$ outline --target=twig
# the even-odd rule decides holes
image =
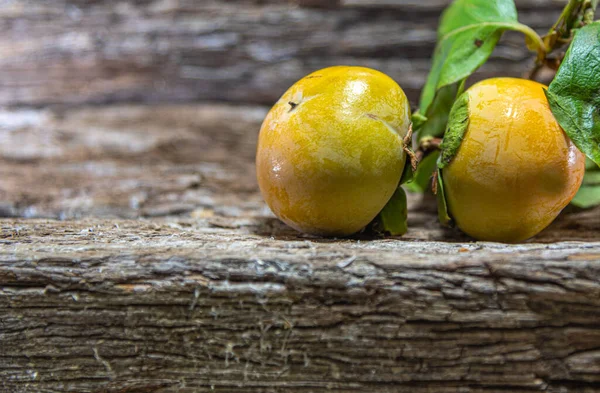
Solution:
[[[411,149],[412,141],[413,128],[411,123],[409,126],[406,136],[404,137],[403,144],[403,149],[405,153],[409,156],[412,169],[413,172],[417,170],[418,163],[419,161],[413,150]]]

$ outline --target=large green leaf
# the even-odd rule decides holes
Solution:
[[[600,22],[595,22],[578,30],[555,77],[546,93],[553,113],[558,122],[578,148],[594,162],[600,166]]]
[[[419,115],[429,119],[418,124],[419,132],[418,138],[427,135],[441,136],[445,128],[445,120],[454,100],[461,90],[458,86],[488,59],[504,31],[513,30],[524,32],[536,48],[542,48],[543,44],[538,35],[528,27],[518,22],[516,8],[513,0],[455,0],[445,11],[442,17],[438,31],[438,42],[434,53],[432,67],[420,99]],[[450,86],[454,86],[443,91],[442,88]],[[427,124],[431,121],[437,124]],[[444,95],[441,99],[438,94]]]

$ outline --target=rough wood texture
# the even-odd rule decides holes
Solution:
[[[600,392],[600,210],[569,212],[531,243],[513,246],[473,242],[457,232],[440,229],[432,202],[410,197],[410,231],[405,238],[326,240],[300,235],[272,218],[257,192],[252,164],[257,131],[265,108],[212,105],[175,105],[153,107],[125,106],[63,110],[17,110],[0,112],[0,197],[3,215],[31,219],[5,218],[0,221],[0,390],[8,392],[323,392]]]
[[[200,100],[271,104],[295,81],[317,68],[340,64],[357,64],[380,69],[395,78],[407,92],[411,102],[416,103],[430,65],[440,11],[449,3],[445,0],[405,1],[383,0],[291,0],[285,1],[149,0],[125,1],[45,0],[0,1],[0,105],[29,105],[133,102],[184,102]],[[475,79],[497,74],[519,76],[532,65],[532,56],[524,48],[522,35],[508,33],[491,60]],[[519,0],[520,20],[545,33],[565,2],[544,0]]]
[[[600,244],[567,243],[552,245],[531,244],[511,247],[489,244],[347,240],[342,242],[256,234],[250,229],[215,228],[196,221],[151,222],[86,220],[74,222],[4,220],[0,259],[1,353],[0,360],[0,386],[10,392],[56,391],[167,392],[235,391],[244,392],[595,392],[600,388]]]
[[[296,0],[284,2],[273,0],[125,0],[120,2],[83,0],[0,0],[0,105],[10,108],[0,110],[0,355],[0,392],[188,393],[193,392],[405,392],[409,393],[600,392],[600,209],[568,211],[534,240],[520,245],[478,243],[438,225],[432,200],[409,195],[409,232],[404,238],[374,239],[362,235],[342,240],[313,238],[292,231],[273,217],[257,192],[253,164],[256,136],[266,108],[296,79],[316,68],[339,63],[368,65],[383,70],[398,80],[415,103],[429,66],[438,16],[447,0]],[[522,48],[521,36],[509,33],[479,76],[522,74],[532,59]],[[557,14],[562,1],[518,0],[522,21],[544,31]],[[197,104],[196,100],[226,101],[230,104]]]

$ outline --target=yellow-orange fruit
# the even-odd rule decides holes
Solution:
[[[346,236],[361,230],[380,212],[395,191],[402,173],[406,159],[403,149],[403,141],[410,123],[410,108],[404,92],[391,78],[375,70],[359,67],[337,66],[316,71],[297,82],[283,95],[266,116],[260,131],[256,160],[258,181],[263,197],[273,212],[283,221],[299,231],[324,236]]]
[[[511,78],[495,78],[480,82],[468,89],[468,126],[462,142],[455,157],[442,171],[446,198],[450,214],[459,228],[475,239],[505,242],[516,242],[525,240],[537,234],[550,224],[575,195],[581,184],[584,172],[585,157],[570,140],[554,118],[544,93],[545,86],[533,81]]]

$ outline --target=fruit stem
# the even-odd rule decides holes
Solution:
[[[572,19],[572,15],[574,10],[584,1],[582,0],[569,0],[569,1],[561,13],[558,19],[549,31],[546,37],[556,33],[560,32],[559,27],[564,27],[560,25],[568,24],[569,20]]]
[[[529,39],[528,43],[528,47],[537,52],[538,56],[538,61],[543,61],[543,60],[548,52],[548,49],[544,41],[537,33],[537,32],[528,26],[523,24],[519,24],[516,30],[521,32]]]
[[[593,21],[595,11],[598,4],[598,0],[569,0],[558,18],[546,35],[542,37],[545,49],[542,55],[538,52],[538,58],[533,68],[528,75],[528,79],[535,79],[542,68],[547,67],[556,71],[562,61],[562,54],[555,58],[547,58],[549,54],[566,44],[570,44],[575,29],[579,28]]]
[[[440,147],[442,142],[442,138],[430,137],[425,137],[420,141],[418,150],[426,152],[429,152],[435,150],[440,150]]]
[[[410,159],[410,162],[413,173],[416,171],[419,160],[414,152],[411,147],[412,145],[412,140],[413,128],[412,123],[409,126],[407,133],[403,140],[403,149]]]
[[[587,2],[589,3],[586,8],[584,12],[583,21],[584,24],[589,24],[593,22],[596,9],[598,4],[598,0],[588,0]]]
[[[436,150],[442,150],[440,148],[443,138],[437,138],[429,136],[424,138],[419,142],[419,146],[415,152],[415,158],[418,163],[422,161],[424,157]]]

